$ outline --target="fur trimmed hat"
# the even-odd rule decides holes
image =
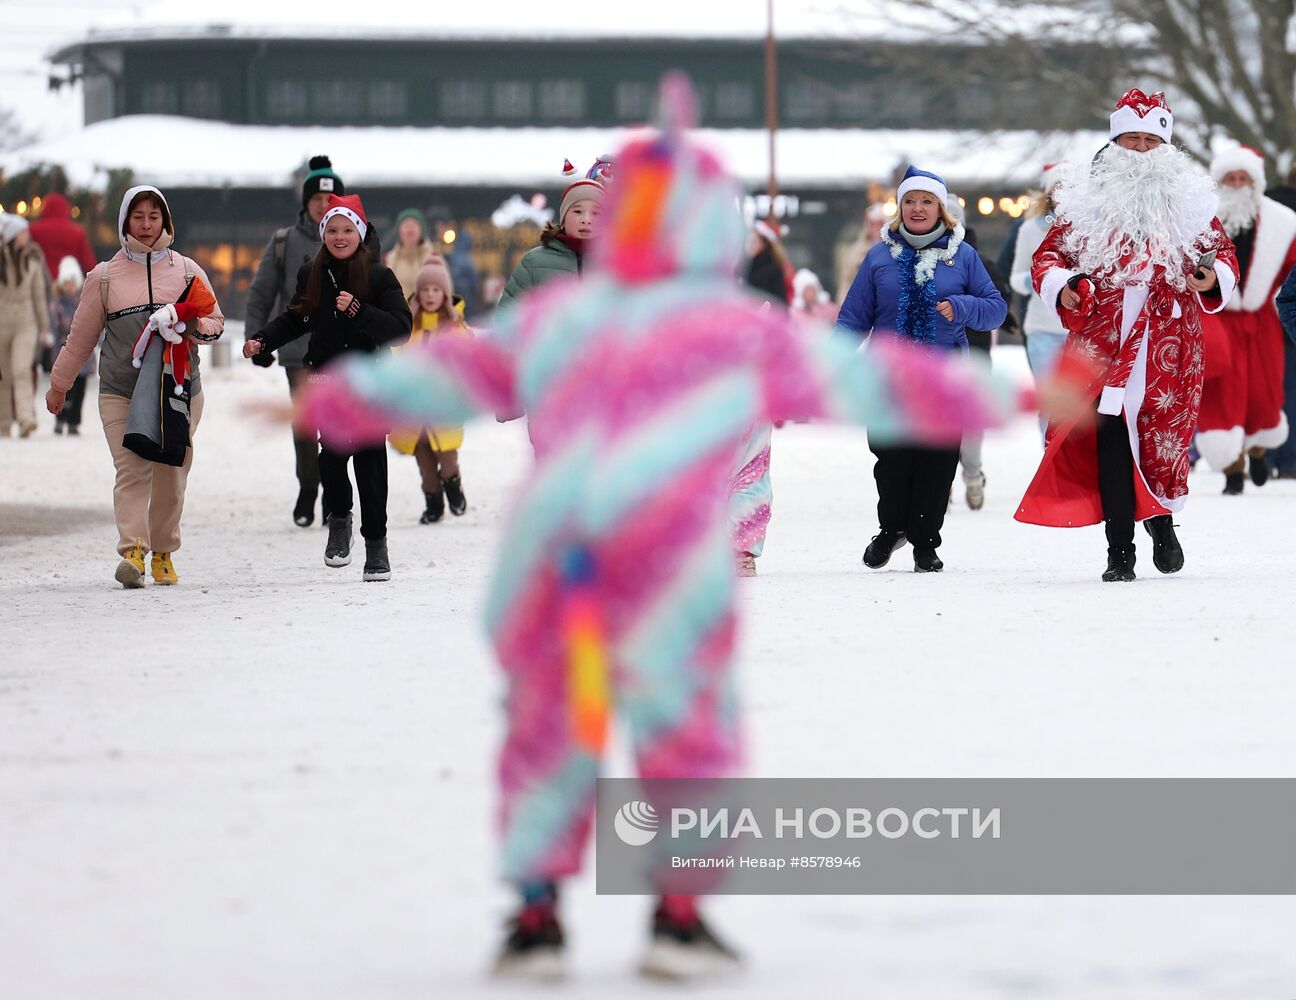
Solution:
[[[1109,139],[1116,139],[1119,135],[1132,132],[1142,132],[1157,135],[1165,144],[1171,141],[1173,126],[1173,115],[1167,104],[1164,92],[1160,91],[1147,94],[1136,88],[1128,91],[1121,97],[1109,119]]]
[[[1238,143],[1221,151],[1212,158],[1210,165],[1210,173],[1215,182],[1220,182],[1224,176],[1233,171],[1244,171],[1249,174],[1256,189],[1263,193],[1266,184],[1263,154],[1252,148]]]
[[[1063,180],[1067,169],[1070,165],[1069,161],[1064,160],[1045,164],[1041,170],[1040,181],[1040,189],[1046,194],[1051,193]]]
[[[358,195],[346,196],[331,195],[329,200],[327,208],[319,224],[319,233],[322,241],[329,218],[340,215],[351,221],[358,231],[362,242],[366,237],[368,229],[367,221],[361,200]]]
[[[916,190],[930,193],[936,196],[939,201],[943,203],[948,200],[948,191],[944,180],[937,174],[923,170],[911,165],[907,169],[901,182],[897,189],[896,199],[899,203],[908,192]]]

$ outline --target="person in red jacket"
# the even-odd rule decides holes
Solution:
[[[71,219],[69,202],[63,194],[54,192],[44,198],[40,216],[30,224],[30,237],[43,251],[51,282],[56,281],[60,262],[67,256],[73,256],[86,274],[98,264],[85,231]]]

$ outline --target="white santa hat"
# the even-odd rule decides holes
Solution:
[[[799,300],[807,287],[813,287],[822,291],[822,284],[816,274],[812,271],[806,268],[801,268],[795,273],[793,283],[794,287],[794,291]]]
[[[78,260],[74,257],[69,255],[62,258],[59,265],[56,284],[60,286],[66,283],[72,282],[79,288],[84,285],[84,274]]]
[[[1059,162],[1045,164],[1042,169],[1040,177],[1040,189],[1047,195],[1063,181],[1066,170],[1070,165],[1068,161],[1064,160]]]
[[[787,231],[785,227],[777,223],[772,224],[768,221],[759,219],[753,223],[753,229],[764,239],[771,244],[775,244],[780,243]]]
[[[1249,174],[1256,189],[1262,193],[1265,188],[1264,156],[1252,148],[1239,144],[1235,144],[1217,153],[1210,163],[1210,173],[1215,182],[1220,182],[1224,176],[1233,171],[1244,171]]]
[[[1149,133],[1158,136],[1165,144],[1171,141],[1173,126],[1173,115],[1167,104],[1164,92],[1158,91],[1148,95],[1136,88],[1128,91],[1121,97],[1109,119],[1109,138],[1114,140],[1121,134],[1136,132]]]

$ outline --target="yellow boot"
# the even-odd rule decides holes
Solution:
[[[136,538],[134,545],[124,554],[115,572],[115,578],[124,588],[131,589],[141,588],[145,586],[144,574],[145,570],[144,559],[146,550],[141,539]]]
[[[156,585],[170,585],[178,583],[178,576],[172,562],[170,553],[162,552],[154,552],[151,559],[151,574]]]

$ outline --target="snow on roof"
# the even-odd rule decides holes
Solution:
[[[104,190],[109,168],[130,168],[139,180],[165,186],[281,187],[293,185],[296,173],[312,154],[329,153],[349,186],[516,186],[561,187],[561,161],[588,162],[623,143],[633,130],[581,128],[529,129],[312,127],[247,126],[178,117],[129,116],[98,122],[81,130],[0,155],[0,170],[13,173],[41,164],[62,166],[75,186]],[[1106,141],[1105,133],[974,132],[934,130],[790,129],[779,132],[777,150],[779,184],[842,188],[891,179],[897,167],[913,162],[944,175],[951,188],[972,185],[1034,186],[1042,163],[1061,159],[1086,160]],[[703,130],[698,130],[697,139],[714,150],[745,184],[760,185],[767,179],[767,134],[762,130]],[[147,136],[166,136],[166,143],[149,143]]]
[[[382,4],[358,5],[352,0],[315,0],[309,5],[284,7],[259,0],[226,0],[218,7],[153,1],[103,13],[80,36],[84,41],[201,38],[393,39],[468,38],[584,38],[751,39],[765,37],[766,5],[757,1],[698,3],[694,0],[655,0],[650,4],[604,4],[591,16],[565,16],[565,12],[531,0],[493,0],[486,4],[440,4],[431,9],[425,0],[388,0]],[[1061,4],[1023,0],[962,0],[955,18],[936,5],[926,7],[899,0],[774,0],[774,27],[778,37],[883,40],[951,40],[951,34],[973,43],[988,37],[1026,33],[1036,36],[1057,31],[1059,40],[1076,40],[1080,21],[1090,16]]]

